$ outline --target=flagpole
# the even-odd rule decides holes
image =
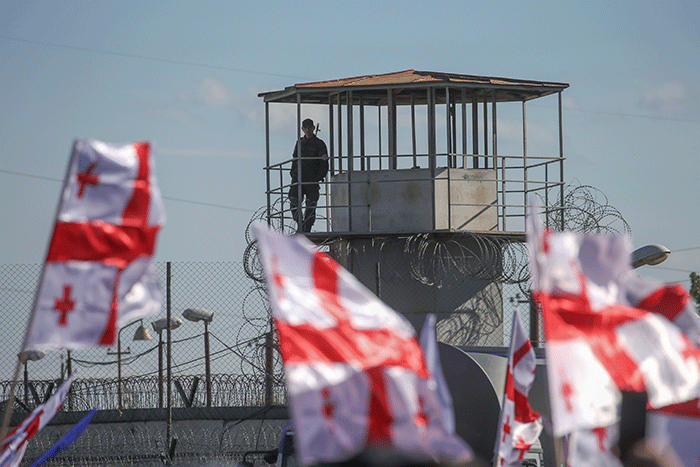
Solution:
[[[507,369],[503,385],[507,389],[508,372],[509,374],[512,357],[513,349],[513,341],[516,330],[517,321],[519,318],[519,313],[517,305],[513,315],[513,321],[511,329],[510,343],[508,349]],[[498,467],[500,464],[500,458],[501,438],[504,409],[507,396],[504,392],[499,417],[496,445],[495,443],[495,462],[494,467]]]
[[[4,439],[8,432],[15,399],[15,391],[18,383],[22,365],[21,359],[18,358],[12,385],[6,408],[0,433],[0,440]],[[76,139],[73,143],[70,160],[67,166],[62,188],[59,195],[59,199],[55,213],[53,225],[55,230],[56,225],[63,201],[63,196],[69,183],[69,175],[75,158],[77,153],[77,146],[78,140]],[[36,289],[32,307],[30,311],[29,322],[25,330],[25,333],[20,350],[20,353],[25,350],[28,337],[28,333],[37,304],[42,283],[43,284],[46,268],[46,260],[44,260],[38,285]],[[46,251],[44,258],[48,258],[48,253],[53,237],[53,230],[46,247]]]
[[[13,411],[13,407],[15,400],[15,391],[18,384],[20,374],[22,366],[21,360],[18,356],[13,382],[7,404],[3,419],[2,428],[0,432],[0,440],[4,439],[9,429],[11,417]]]

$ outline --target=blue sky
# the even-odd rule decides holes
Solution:
[[[667,281],[687,281],[690,270],[700,271],[700,3],[696,1],[372,1],[236,2],[143,0],[25,1],[6,0],[0,4],[0,152],[0,263],[39,263],[44,257],[72,140],[82,136],[114,143],[147,140],[154,142],[160,188],[165,198],[168,221],[159,238],[157,261],[241,261],[245,245],[244,230],[253,212],[265,203],[263,104],[257,93],[280,89],[296,83],[412,69],[570,83],[564,97],[565,180],[598,187],[630,224],[635,247],[658,242],[674,251],[666,263],[643,272]],[[285,114],[276,121],[272,139],[282,142],[274,156],[289,156],[296,133],[294,120]],[[532,136],[556,134],[556,118],[539,126],[535,117]],[[555,107],[556,101],[544,102],[537,105]]]

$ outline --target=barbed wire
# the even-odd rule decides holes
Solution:
[[[280,434],[288,421],[284,419],[265,419],[265,413],[271,407],[266,407],[249,418],[232,423],[227,421],[213,421],[205,425],[199,421],[174,421],[173,426],[173,436],[179,440],[172,465],[213,467],[224,465],[232,465],[243,459],[243,455],[253,447],[258,450],[269,450],[278,446]],[[85,467],[108,466],[162,466],[166,449],[163,436],[155,423],[125,423],[89,424],[83,434],[71,445],[67,447],[55,458],[47,461],[47,465],[67,465]],[[28,444],[24,459],[35,459],[44,452],[69,429],[69,425],[48,425],[34,436]],[[248,454],[246,460],[257,460],[256,465],[263,464],[261,454]]]
[[[525,296],[529,296],[530,280],[527,243],[521,239],[475,232],[456,232],[448,234],[424,233],[402,236],[376,236],[369,241],[355,242],[342,242],[332,238],[319,245],[320,249],[332,250],[344,257],[358,256],[366,261],[382,264],[397,262],[408,264],[408,268],[383,268],[381,280],[396,283],[414,283],[439,288],[467,281],[478,281],[517,285]],[[563,200],[558,187],[541,196],[541,203],[544,207],[544,221],[551,230],[566,230],[581,233],[608,234],[621,232],[632,233],[629,224],[601,191],[591,185],[583,185],[575,180],[563,189]],[[473,298],[459,306],[446,318],[438,322],[438,333],[442,342],[460,344],[480,342],[502,325],[502,304],[494,303],[494,294],[478,293],[478,299]],[[256,284],[250,291],[261,298],[269,310],[269,302],[264,284],[264,276],[257,252],[257,243],[251,233],[251,225],[257,221],[267,221],[272,228],[287,234],[295,233],[291,226],[282,224],[282,202],[280,198],[270,207],[269,218],[267,207],[260,208],[251,219],[245,230],[247,245],[244,255],[244,271]],[[262,334],[266,320],[244,318]],[[557,199],[556,204],[547,205],[546,201]]]
[[[448,236],[423,233],[401,237],[374,238],[371,244],[344,243],[344,254],[359,253],[367,254],[369,249],[379,252],[377,262],[400,255],[408,258],[410,265],[409,275],[397,270],[393,271],[393,280],[399,281],[414,280],[424,284],[439,287],[457,277],[517,284],[528,281],[529,275],[527,264],[527,244],[519,240],[506,239],[497,235],[469,232],[456,232]],[[557,205],[564,208],[544,208],[545,222],[551,230],[561,230],[561,216],[564,215],[564,229],[572,232],[602,234],[623,232],[630,234],[631,228],[620,212],[610,204],[607,196],[593,186],[580,184],[577,179],[565,187],[563,202],[559,195]],[[257,243],[250,232],[253,222],[266,220],[267,208],[262,206],[252,217],[245,230],[245,236],[248,244],[244,254],[245,273],[257,283],[264,284],[264,275],[257,254]],[[280,206],[281,200],[277,200],[270,209],[270,226],[289,235],[295,231],[288,225],[280,227],[281,211]],[[331,238],[321,248],[334,244],[335,249],[340,246]]]

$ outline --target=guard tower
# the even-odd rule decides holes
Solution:
[[[563,182],[562,104],[561,93],[569,84],[408,70],[392,73],[299,84],[281,90],[258,94],[264,99],[266,128],[267,220],[282,231],[296,228],[286,197],[291,183],[290,172],[295,134],[285,140],[283,147],[273,147],[271,128],[276,112],[288,112],[291,103],[296,106],[296,129],[306,117],[320,123],[319,137],[328,145],[330,171],[322,186],[314,231],[306,235],[315,243],[328,245],[329,253],[393,308],[403,313],[419,330],[426,312],[438,314],[438,334],[445,342],[461,345],[503,345],[502,279],[504,272],[503,248],[525,240],[525,216],[529,197],[536,194],[550,217],[562,216]],[[537,107],[550,109],[553,125],[538,122],[538,131],[544,124],[553,136],[547,152],[528,153],[526,103],[552,95],[557,100]],[[507,150],[499,153],[499,126],[505,126]],[[507,118],[498,116],[507,105]],[[514,132],[520,141],[514,143]]]

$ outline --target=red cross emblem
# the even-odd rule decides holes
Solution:
[[[518,460],[522,460],[524,456],[525,453],[529,450],[530,446],[526,443],[524,441],[521,436],[518,436],[515,443],[514,444],[514,449],[518,451],[519,451]]]
[[[324,253],[317,252],[312,259],[311,271],[314,291],[319,305],[327,315],[334,318],[335,326],[318,328],[308,321],[293,325],[283,320],[276,320],[280,341],[280,349],[285,365],[301,363],[307,365],[317,362],[334,363],[351,363],[365,372],[369,388],[369,397],[366,414],[368,422],[366,440],[367,445],[390,445],[392,425],[395,421],[390,404],[384,367],[400,367],[412,370],[421,378],[428,378],[429,374],[416,337],[405,337],[386,329],[358,329],[353,326],[351,313],[345,308],[339,294],[339,265]],[[335,413],[335,407],[329,404],[325,392],[321,389],[321,395],[325,400],[321,408],[321,416],[326,417]],[[271,269],[273,280],[277,285],[284,284],[285,279],[274,261]],[[338,342],[345,343],[340,348]]]
[[[97,164],[98,163],[94,162],[82,173],[78,173],[77,177],[77,181],[79,186],[78,195],[77,193],[78,198],[82,198],[84,194],[86,184],[96,186],[99,182],[99,176],[93,172]]]
[[[573,388],[569,382],[565,381],[561,387],[561,392],[564,398],[565,403],[565,407],[568,413],[573,411],[573,406],[571,401],[571,397],[575,392]]]
[[[504,423],[502,428],[503,436],[502,442],[505,442],[506,438],[506,435],[511,433],[511,427],[509,423],[510,417],[508,414],[506,422]]]
[[[56,299],[55,304],[53,309],[60,312],[60,316],[58,322],[59,326],[67,326],[67,314],[75,308],[75,302],[70,298],[72,287],[69,285],[64,285],[63,291],[64,291],[62,299]]]

